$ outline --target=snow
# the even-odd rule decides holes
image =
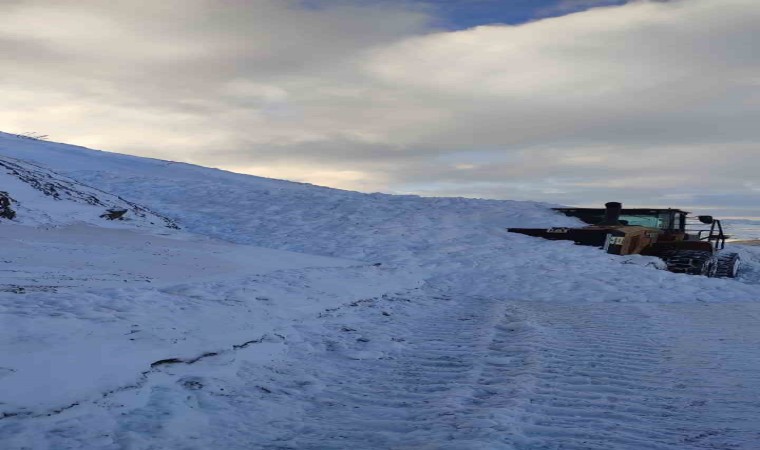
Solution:
[[[737,281],[681,275],[659,270],[653,257],[615,257],[592,248],[507,233],[505,227],[571,226],[578,224],[541,203],[357,193],[230,173],[191,165],[112,154],[0,134],[0,157],[68,182],[76,192],[91,192],[151,213],[120,222],[100,219],[102,205],[84,205],[72,199],[50,200],[0,171],[1,189],[24,200],[16,222],[0,221],[0,387],[0,448],[115,448],[336,449],[374,448],[527,449],[756,448],[760,438],[760,326],[760,246],[728,244],[744,258],[745,270]],[[177,223],[182,230],[170,228],[161,217]]]
[[[153,212],[146,208],[127,201],[119,197],[83,184],[45,168],[23,161],[0,155],[0,184],[5,192],[11,192],[13,208],[17,210],[17,222],[29,225],[55,226],[72,223],[92,223],[104,227],[118,227],[125,223],[132,227],[149,228],[176,228],[175,224],[169,219]],[[113,210],[123,211],[124,215],[118,220],[108,220],[102,216]]]
[[[760,240],[760,219],[729,219],[723,221],[723,225],[729,229],[732,233],[731,240]]]
[[[3,287],[3,328],[8,339],[1,342],[0,365],[8,372],[2,379],[5,393],[1,410],[5,415],[54,410],[100,393],[134,383],[151,363],[168,358],[192,359],[202,352],[218,352],[266,333],[282,320],[290,320],[350,301],[358,295],[373,296],[414,284],[413,278],[361,262],[307,255],[206,240],[192,240],[190,236],[153,236],[129,230],[97,229],[89,225],[44,229],[4,224],[0,231],[4,250],[0,281]]]

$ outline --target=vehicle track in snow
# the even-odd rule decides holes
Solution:
[[[383,297],[357,301],[282,330],[283,336],[189,364],[163,365],[147,385],[40,421],[51,448],[89,448],[97,440],[98,448],[353,449],[584,449],[756,449],[760,438],[760,378],[751,357],[760,345],[760,330],[749,332],[760,319],[760,306],[753,303],[623,303],[527,302],[420,292],[405,297]]]
[[[448,442],[450,448],[493,444],[495,435],[511,434],[511,423],[492,421],[492,410],[514,407],[513,391],[520,386],[513,382],[518,375],[515,371],[529,371],[531,366],[530,336],[534,331],[513,315],[506,304],[479,298],[460,303],[453,302],[425,319],[406,322],[402,330],[407,347],[397,355],[379,358],[369,363],[349,350],[346,355],[354,359],[338,366],[342,378],[326,385],[326,389],[318,396],[320,406],[307,411],[307,427],[293,437],[293,448],[444,448]],[[507,383],[496,373],[512,372],[515,378]]]
[[[514,366],[525,372],[531,364],[530,336],[534,331],[513,316],[507,303],[484,299],[474,299],[464,302],[439,297],[426,300],[432,313],[425,317],[406,314],[407,306],[421,300],[395,299],[368,303],[330,313],[320,328],[307,327],[300,331],[302,342],[290,344],[288,359],[265,369],[255,365],[244,367],[240,374],[248,382],[239,386],[223,400],[242,414],[250,414],[246,428],[235,427],[221,415],[211,428],[214,437],[232,448],[325,449],[365,448],[444,448],[440,444],[451,443],[453,448],[461,448],[465,441],[484,444],[493,442],[494,434],[511,433],[512,424],[501,426],[489,418],[491,408],[513,407],[514,394],[501,391],[519,388],[517,384],[506,385],[493,374]],[[281,415],[256,417],[255,412],[263,403],[283,405]]]
[[[230,448],[315,449],[617,449],[752,448],[760,436],[739,422],[760,409],[749,400],[732,417],[732,404],[715,404],[703,384],[710,371],[690,378],[684,374],[670,336],[663,332],[661,317],[652,317],[636,304],[604,304],[520,303],[497,299],[452,297],[428,302],[428,315],[406,314],[407,300],[395,299],[385,303],[369,303],[329,314],[320,328],[303,328],[300,342],[290,342],[288,358],[274,365],[244,367],[240,374],[245,383],[234,387],[221,401],[247,419],[231,421],[224,414],[212,420],[209,438]],[[270,414],[265,417],[255,414],[265,403]]]
[[[702,431],[691,429],[703,425],[695,408],[702,404],[700,397],[691,392],[668,363],[672,358],[670,345],[648,316],[635,305],[615,304],[538,304],[525,305],[544,330],[544,344],[541,351],[541,370],[535,374],[536,382],[525,410],[522,425],[525,441],[516,443],[515,448],[538,449],[551,448],[574,449],[656,449],[699,448],[695,441]]]

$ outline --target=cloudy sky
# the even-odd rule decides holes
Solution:
[[[760,2],[756,0],[673,0],[667,1],[549,0],[0,0],[0,131],[50,134],[51,139],[112,151],[189,162],[247,173],[356,190],[550,201],[563,204],[592,205],[615,199],[629,205],[675,206],[734,216],[760,216]]]

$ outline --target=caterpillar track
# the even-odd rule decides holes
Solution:
[[[717,259],[710,251],[692,250],[679,251],[669,252],[661,257],[667,265],[669,271],[677,273],[682,273],[694,275],[702,275],[710,277],[716,276],[717,264]]]

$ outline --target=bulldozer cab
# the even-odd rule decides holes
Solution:
[[[660,232],[657,240],[662,244],[669,242],[683,242],[679,247],[707,248],[707,243],[715,251],[723,249],[728,236],[724,234],[721,222],[710,216],[701,216],[693,217],[686,211],[670,208],[665,209],[651,208],[637,208],[633,209],[621,209],[618,221],[622,225],[649,228],[659,230]],[[606,208],[553,208],[568,216],[577,218],[590,225],[598,225],[605,220]]]
[[[686,232],[686,219],[688,212],[676,209],[623,209],[618,219],[621,225],[632,226],[637,226],[657,229],[672,234]],[[575,217],[590,225],[597,225],[603,222],[605,218],[605,209],[601,208],[554,208],[554,210],[561,212],[568,216]]]
[[[586,227],[520,228],[507,228],[511,232],[552,240],[567,240],[580,245],[595,246],[613,255],[630,255],[637,254],[657,257],[663,260],[671,272],[732,278],[737,276],[740,258],[737,253],[723,252],[727,237],[724,233],[721,222],[709,216],[690,217],[688,212],[678,209],[643,208],[625,209],[617,202],[607,202],[604,208],[553,208],[566,215],[577,218],[586,223]]]

